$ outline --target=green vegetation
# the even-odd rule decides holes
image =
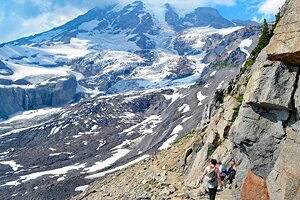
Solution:
[[[215,148],[216,148],[222,144],[222,142],[220,138],[219,134],[216,134],[215,139],[214,137],[213,143],[212,143]]]
[[[210,149],[212,150],[208,150],[208,157],[209,157],[214,153],[215,149]]]
[[[281,18],[280,11],[275,15],[275,21],[273,25],[272,26],[271,33],[270,31],[271,37],[275,34],[274,33],[275,29],[279,22]]]
[[[242,103],[243,101],[243,96],[245,95],[241,94],[237,97],[236,98],[237,102]]]
[[[271,38],[271,34],[266,19],[264,19],[264,21],[262,33],[261,38],[260,36],[259,41],[256,47],[252,52],[251,55],[256,59],[258,55],[262,50],[263,49],[268,45]]]
[[[254,60],[255,60],[260,52],[264,48],[269,44],[270,40],[274,34],[275,29],[279,22],[281,18],[280,12],[278,12],[275,16],[275,21],[273,25],[272,24],[272,28],[270,31],[269,28],[268,24],[265,18],[264,20],[262,34],[260,38],[259,39],[258,45],[256,47],[252,52],[251,54],[253,58],[251,59]]]
[[[239,105],[233,108],[234,111],[239,111],[241,106],[242,105]]]
[[[217,69],[222,69],[227,67],[231,68],[235,68],[239,67],[239,65],[229,62],[231,61],[226,60],[224,61],[216,61],[215,66]]]
[[[232,118],[232,122],[233,122],[237,119],[239,111],[235,111]]]
[[[243,67],[242,69],[241,67],[241,73],[243,73],[243,74],[255,63],[255,59],[251,58],[252,59],[248,59]]]

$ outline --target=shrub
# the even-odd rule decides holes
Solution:
[[[242,103],[243,101],[243,95],[242,94],[240,95],[236,98],[237,102]]]
[[[232,118],[232,122],[233,122],[237,119],[238,115],[239,112],[237,111],[235,111]]]

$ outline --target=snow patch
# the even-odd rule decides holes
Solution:
[[[171,137],[163,143],[163,144],[159,149],[159,150],[163,150],[168,148],[176,139],[178,135],[179,132],[183,130],[183,129],[182,125],[177,125],[173,130],[171,134]]]
[[[216,89],[218,90],[222,88],[225,81],[223,80],[218,86]]]
[[[88,187],[88,185],[82,185],[84,186],[79,186],[75,188],[75,191],[80,192],[84,192]]]
[[[213,71],[210,75],[210,77],[214,76],[217,72],[218,71]]]
[[[8,165],[14,170],[12,171],[16,171],[20,168],[24,166],[21,165],[16,163],[16,161],[12,161],[14,160],[10,161],[0,161],[0,164],[7,165]]]
[[[186,104],[185,104],[177,109],[179,110],[177,111],[184,113],[188,112],[189,110],[190,112],[190,106]]]
[[[93,166],[84,169],[85,172],[90,173],[98,171],[110,166],[118,160],[128,154],[131,150],[125,149],[119,149],[115,152],[114,151],[113,156],[105,160],[96,162]]]
[[[199,106],[203,105],[202,104],[202,101],[208,97],[209,96],[204,96],[200,90],[197,94],[197,98],[199,102],[198,105]]]
[[[102,172],[88,176],[84,177],[87,179],[94,179],[102,177],[106,175],[107,174],[112,173],[125,168],[129,166],[139,162],[149,157],[149,155],[144,155],[140,157],[135,160],[132,161],[128,163],[123,165],[107,171]]]

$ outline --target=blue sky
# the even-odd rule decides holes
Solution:
[[[126,4],[135,0],[0,0],[0,43],[9,41],[33,34],[48,30],[54,27],[61,25],[96,6],[101,7],[101,6],[113,3],[119,3]],[[278,8],[283,4],[285,0],[183,0],[142,0],[150,2],[153,4],[160,4],[168,2],[178,9],[188,11],[198,6],[210,6],[218,9],[223,16],[228,19],[252,19],[260,21],[264,18],[272,20],[275,13],[278,12]]]

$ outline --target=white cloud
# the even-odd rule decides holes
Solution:
[[[285,2],[285,0],[266,0],[259,8],[259,12],[263,14],[268,18],[268,17],[277,13],[278,13],[279,9]]]
[[[100,7],[111,4],[118,3],[124,6],[137,0],[88,0],[90,1],[82,0],[71,1],[69,0],[60,0],[60,6],[55,4],[56,0],[12,0],[17,6],[26,8],[26,5],[30,4],[39,7],[40,14],[34,17],[26,18],[18,13],[19,12],[15,10],[11,10],[9,16],[6,16],[14,25],[8,33],[3,35],[1,42],[13,40],[22,37],[45,31],[63,24],[83,13],[96,6]],[[232,6],[236,4],[236,0],[141,0],[144,2],[151,5],[155,6],[154,9],[160,10],[164,9],[164,4],[169,3],[173,6],[179,11],[183,14],[191,11],[197,7],[206,6],[222,5],[225,6]],[[0,11],[0,21],[3,17]]]
[[[56,9],[54,12],[44,12],[37,16],[37,17],[29,19],[25,19],[15,13],[11,13],[11,16],[13,19],[12,23],[16,24],[15,25],[14,29],[10,30],[10,34],[3,38],[3,42],[8,41],[10,41],[22,37],[38,33],[49,30],[53,28],[61,25],[67,22],[81,14],[82,14],[86,11],[80,9],[68,6]]]

